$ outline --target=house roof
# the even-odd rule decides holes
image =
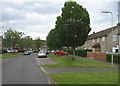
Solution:
[[[100,47],[100,43],[98,43],[96,44],[91,47],[96,48]]]
[[[109,28],[104,30],[103,30],[99,32],[91,34],[90,36],[89,34],[88,40],[89,40],[102,37],[103,36],[107,36],[107,34],[109,34],[111,32],[112,28]],[[114,28],[118,27],[116,26],[114,27],[113,28]]]

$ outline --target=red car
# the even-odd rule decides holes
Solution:
[[[57,55],[68,55],[68,53],[63,51],[55,51],[54,54]]]

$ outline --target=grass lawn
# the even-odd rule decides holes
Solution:
[[[7,54],[3,54],[0,58],[4,59],[8,59],[13,58],[19,55],[22,55],[22,53],[15,53],[17,54],[11,53],[5,53]]]
[[[102,62],[98,62],[93,60],[82,58],[78,58],[80,57],[76,58],[73,62],[71,59],[73,57],[69,55],[67,56],[56,56],[52,54],[49,54],[48,58],[50,58],[54,61],[58,63],[57,64],[53,64],[41,65],[44,67],[54,67],[61,68],[72,67],[85,68],[93,67],[96,68],[110,67],[112,66],[109,64],[104,63]]]
[[[67,73],[57,74],[53,74],[49,75],[54,79],[52,80],[56,80],[54,81],[58,83],[56,84],[118,84],[118,73],[116,72],[82,72],[78,73]]]

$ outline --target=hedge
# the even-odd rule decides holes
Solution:
[[[87,49],[77,49],[79,50],[75,50],[75,54],[78,56],[85,57],[87,56],[87,52],[91,52],[93,50]],[[63,50],[66,52],[67,52],[72,55],[73,55],[73,50],[71,49],[64,49],[66,48],[62,49]]]
[[[113,57],[113,62],[119,64],[120,64],[120,54],[114,54]],[[107,61],[107,62],[111,62],[111,54],[107,54],[107,59],[106,57]]]

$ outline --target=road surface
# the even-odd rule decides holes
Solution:
[[[30,55],[25,55],[24,57],[24,55],[10,59],[6,60],[8,59],[4,59],[2,63],[2,84],[50,84],[50,81],[48,77],[47,79],[47,77],[42,71],[38,65],[36,64],[36,60],[35,60],[37,56],[37,54],[34,54]]]

